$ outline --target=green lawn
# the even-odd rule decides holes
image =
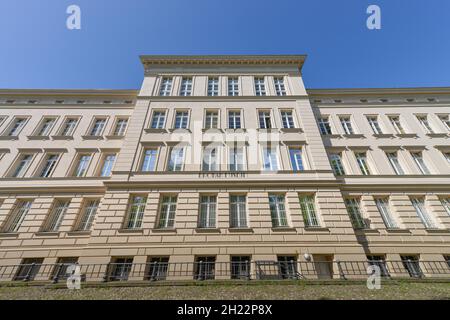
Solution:
[[[434,299],[450,299],[450,283],[428,282],[396,282],[383,283],[381,290],[368,290],[365,283],[323,284],[298,282],[298,283],[255,283],[247,284],[223,284],[179,285],[121,287],[104,286],[94,287],[85,287],[79,290],[72,290],[45,285],[41,286],[0,286],[0,299],[110,299],[212,299],[216,300],[225,299],[251,300],[256,299],[281,299],[285,300],[308,299]]]

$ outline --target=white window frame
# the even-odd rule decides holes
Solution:
[[[265,77],[263,76],[256,76],[254,77],[254,81],[255,95],[258,96],[266,96],[266,92]]]
[[[394,128],[396,133],[399,134],[405,134],[406,132],[402,124],[400,115],[389,115],[388,117],[391,124]]]
[[[364,175],[371,175],[371,171],[368,159],[367,152],[365,151],[355,151],[354,154],[355,157],[359,168],[361,173]]]
[[[173,81],[173,77],[162,77],[161,80],[161,82],[159,90],[159,96],[170,96],[171,94]]]
[[[271,216],[272,226],[273,228],[282,227],[289,227],[286,196],[283,194],[269,194],[269,204]],[[275,202],[271,201],[271,199],[275,199]]]
[[[44,178],[50,178],[54,172],[58,162],[60,158],[60,154],[54,153],[51,153],[44,155],[44,158],[39,170],[39,177]],[[48,165],[49,161],[54,157],[57,157],[53,159],[49,167]]]
[[[361,210],[360,199],[354,198],[346,198],[345,201],[346,208],[348,213],[354,229],[364,229],[368,227],[364,218],[363,214]]]
[[[427,134],[433,134],[435,133],[429,122],[428,115],[416,115],[416,118],[421,126]]]
[[[229,213],[230,221],[230,228],[248,228],[247,205],[247,196],[242,194],[230,194],[229,203],[230,209]],[[243,202],[242,200],[243,197]]]
[[[64,120],[58,133],[58,135],[68,137],[74,136],[73,135],[79,122],[79,117],[73,117],[69,116],[64,119]],[[72,125],[68,126],[70,121],[74,121]],[[66,133],[66,128],[70,128],[67,131]]]
[[[428,229],[437,229],[437,225],[432,217],[429,213],[427,207],[426,209],[425,199],[422,197],[411,197],[410,199],[411,203],[415,210],[417,215],[427,230]]]
[[[167,110],[153,110],[152,113],[152,117],[150,121],[150,128],[153,129],[164,129],[165,127],[167,116]],[[153,125],[156,120],[156,127],[153,127]],[[158,114],[157,116],[155,115]],[[156,116],[157,118],[154,117]]]
[[[77,155],[77,157],[72,176],[75,177],[85,177],[89,169],[89,167],[93,157],[93,153],[81,153]],[[88,158],[86,162],[85,157],[89,157]]]
[[[403,175],[406,173],[405,172],[400,162],[399,157],[398,151],[386,151],[386,155],[391,166],[391,167],[396,175]]]
[[[78,231],[87,231],[91,230],[93,224],[99,207],[100,205],[100,199],[84,199],[76,229]]]
[[[290,146],[288,147],[289,157],[290,161],[292,170],[296,172],[300,172],[305,170],[304,152],[304,148],[300,146]],[[297,151],[300,153],[298,154],[292,154],[292,151]]]
[[[142,160],[140,167],[140,171],[145,172],[153,172],[157,170],[159,151],[160,151],[158,147],[147,147],[145,148],[144,148]],[[155,152],[148,158],[152,160],[150,161],[146,161],[147,157],[147,151],[148,151],[151,150]],[[149,170],[148,166],[152,163],[154,164],[153,168]]]
[[[355,134],[355,131],[352,124],[352,120],[350,115],[342,115],[338,117],[345,135],[350,135]]]
[[[378,135],[383,134],[383,132],[379,123],[379,119],[378,115],[370,115],[366,116],[368,122],[374,134]]]
[[[391,208],[389,198],[385,197],[376,197],[374,200],[376,204],[378,210],[387,229],[398,229],[399,227],[391,212]]]
[[[275,76],[274,79],[274,85],[277,96],[285,96],[287,95],[284,76]]]
[[[102,161],[102,165],[100,169],[100,177],[110,177],[116,161],[117,159],[117,154],[115,153],[106,153],[103,157]],[[113,157],[115,158],[112,161],[108,158]]]
[[[200,228],[215,228],[216,226],[217,201],[217,195],[200,195],[199,211],[198,226]]]
[[[190,123],[190,114],[189,110],[175,110],[174,120],[173,127],[175,129],[189,129]],[[180,127],[177,127],[177,124],[178,114],[182,114],[180,117]],[[184,125],[182,124],[187,123]]]
[[[312,228],[319,227],[322,225],[321,224],[318,217],[315,202],[315,196],[310,194],[300,194],[299,197],[300,206],[304,222],[305,228]]]
[[[232,110],[228,110],[227,114],[228,128],[233,129],[239,129],[243,128],[243,122],[242,124],[243,119],[242,114],[242,110],[240,109],[234,109]],[[239,119],[239,127],[236,127],[237,121],[235,120]],[[233,119],[233,126],[231,126],[232,122],[231,124],[230,120]],[[233,113],[233,117],[231,119],[230,114]]]
[[[421,172],[421,174],[427,175],[431,174],[431,173],[425,162],[423,158],[423,152],[421,151],[411,151],[410,153],[412,158],[420,172]]]
[[[113,136],[117,136],[120,137],[124,136],[127,130],[128,126],[129,119],[126,117],[117,117],[117,118],[115,121],[112,133]],[[122,121],[125,121],[125,125],[122,124]]]
[[[261,147],[262,157],[262,170],[265,171],[276,171],[280,170],[280,164],[278,152],[278,146],[263,146]],[[269,167],[266,167],[266,163],[269,164]],[[265,157],[268,156],[267,158]]]
[[[219,77],[208,77],[207,90],[207,96],[218,96],[219,94],[219,84],[220,82]]]
[[[322,136],[323,135],[329,135],[333,134],[330,122],[330,120],[329,116],[320,116],[318,119],[319,130]]]
[[[191,77],[182,77],[180,87],[180,96],[191,96],[192,94],[193,82],[193,78]]]
[[[124,225],[124,229],[130,229],[134,230],[142,228],[142,224],[146,206],[147,200],[147,196],[142,194],[134,194],[131,195],[127,212],[127,218]]]
[[[184,161],[186,154],[186,147],[176,146],[172,147],[170,147],[167,164],[167,171],[174,172],[183,171],[184,167]],[[175,152],[179,152],[176,154],[174,154],[175,158],[171,155]],[[180,154],[181,152],[181,156],[180,158]]]
[[[236,144],[230,145],[228,147],[228,167],[229,171],[235,172],[244,171],[246,170],[246,146],[244,145],[240,145]],[[242,163],[237,163],[238,159],[242,159]],[[243,151],[239,153],[239,150]]]
[[[282,109],[281,111],[280,109],[280,114],[282,126],[285,129],[291,129],[296,128],[296,123],[294,114],[294,110],[290,109]],[[292,123],[291,124],[289,120],[291,120]],[[290,113],[290,117],[289,115]]]
[[[239,96],[240,94],[240,88],[239,81],[239,77],[236,76],[234,77],[231,76],[227,78],[227,90],[228,96]]]
[[[88,136],[97,137],[103,136],[102,135],[106,127],[108,118],[104,117],[94,117],[91,127],[89,129]],[[100,121],[103,121],[102,125],[97,127],[97,123]]]
[[[339,176],[346,175],[346,171],[343,162],[342,157],[342,153],[334,152],[329,154],[330,164],[332,168],[335,175]]]
[[[207,109],[206,111],[205,109],[204,122],[204,129],[218,129],[220,126],[220,111],[217,109]],[[214,126],[214,122],[215,120],[215,124]],[[210,116],[207,115],[210,114]]]
[[[158,228],[163,229],[174,228],[175,224],[175,221],[178,197],[174,195],[161,195],[160,206],[159,204],[158,221]]]

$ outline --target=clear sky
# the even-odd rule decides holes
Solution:
[[[195,0],[0,0],[0,88],[91,88],[132,89],[140,87],[143,71],[138,56],[142,54],[308,54],[303,72],[307,88],[356,87],[389,87],[450,86],[450,0],[444,0]],[[369,30],[366,26],[367,8],[371,3],[381,7],[381,30]],[[67,7],[76,3],[81,9],[81,30],[66,29]]]

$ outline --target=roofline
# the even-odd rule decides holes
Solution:
[[[140,90],[130,89],[0,89],[0,95],[22,95],[45,96],[51,96],[55,95],[62,96],[80,95],[87,96],[101,96],[105,95],[110,96],[136,96]]]
[[[405,87],[403,88],[335,88],[313,89],[306,89],[308,95],[315,96],[338,95],[364,95],[395,94],[450,94],[450,87]]]

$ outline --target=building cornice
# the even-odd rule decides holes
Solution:
[[[325,96],[358,96],[362,95],[366,96],[375,95],[373,96],[386,95],[401,95],[406,94],[413,95],[450,94],[450,87],[409,87],[405,88],[341,88],[319,89],[307,89],[307,94],[314,97]]]
[[[0,96],[60,96],[58,97],[65,96],[137,96],[139,90],[128,89],[124,90],[120,89],[114,90],[116,89],[0,89]]]

